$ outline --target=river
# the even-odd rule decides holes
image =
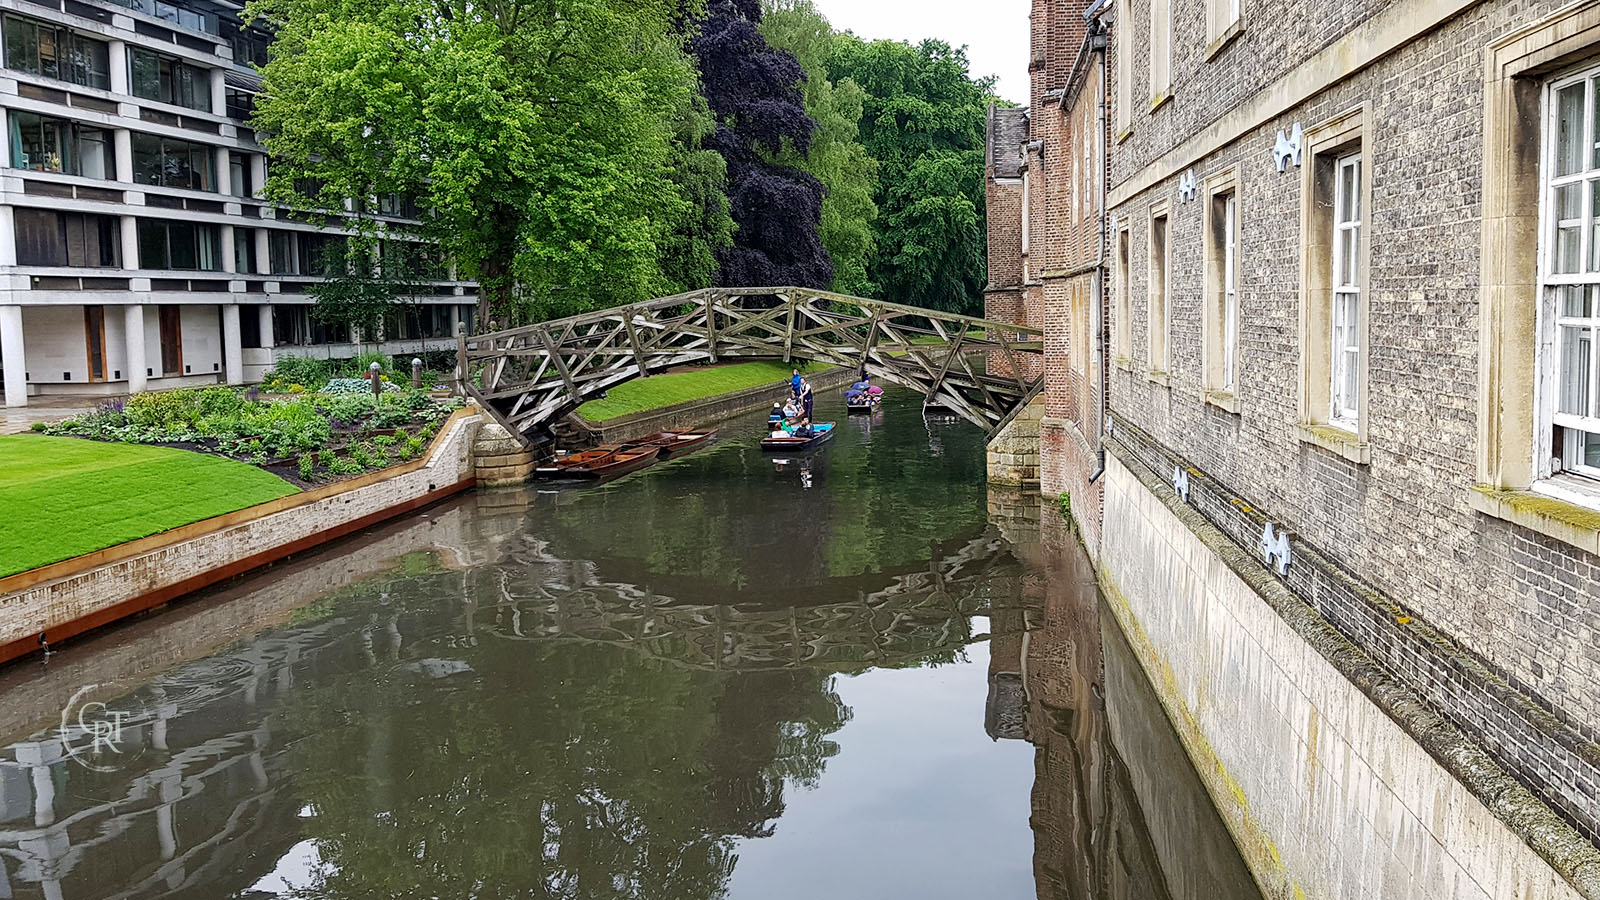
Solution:
[[[818,415],[839,420],[838,437],[811,458],[777,462],[757,450],[757,417],[724,426],[715,447],[598,488],[480,491],[329,546],[0,673],[0,898],[683,898],[968,898],[1256,900],[1260,897],[1114,620],[1101,609],[1088,562],[1047,504],[985,485],[982,433],[965,423],[924,422],[918,397],[892,390],[878,413],[847,418],[837,397],[821,398]]]

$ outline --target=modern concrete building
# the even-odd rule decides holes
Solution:
[[[1005,115],[991,128],[991,266],[1020,276],[990,295],[1047,332],[1047,405],[1040,427],[1040,484],[1051,497],[1065,492],[1106,595],[1267,896],[1344,897],[1600,897],[1600,640],[1600,418],[1595,307],[1600,213],[1600,1],[1321,3],[1285,0],[1040,0],[1032,5],[1034,94],[1020,143]],[[1104,171],[1104,199],[1083,231],[1078,175]],[[1074,46],[1057,38],[1074,18],[1088,26]],[[1106,359],[1103,391],[1093,387],[1096,360]],[[1016,192],[1000,159],[1027,179]]]
[[[4,63],[0,77],[0,352],[6,405],[26,405],[29,395],[116,393],[163,387],[258,380],[284,354],[348,357],[365,348],[405,354],[453,346],[454,325],[472,313],[476,290],[441,268],[420,292],[416,305],[393,317],[381,336],[347,334],[309,317],[323,246],[339,233],[293,220],[260,198],[269,160],[247,121],[260,81],[251,66],[265,62],[270,33],[240,23],[241,4],[203,0],[0,0]],[[402,198],[379,198],[377,213],[399,230],[415,220],[416,208]]]

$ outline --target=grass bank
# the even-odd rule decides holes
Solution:
[[[611,388],[605,398],[590,401],[579,407],[578,414],[590,422],[603,422],[630,414],[761,386],[779,384],[791,378],[792,365],[777,361],[758,361],[720,366],[636,379]],[[818,371],[823,367],[811,363],[800,367],[803,374]]]
[[[253,465],[215,456],[175,449],[37,435],[0,435],[0,578],[295,493],[297,489],[282,479]]]

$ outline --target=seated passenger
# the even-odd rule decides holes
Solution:
[[[768,436],[771,438],[787,438],[791,434],[784,428],[784,423],[781,421],[771,423],[771,431]]]
[[[781,404],[774,402],[772,409],[769,414],[768,423],[781,423],[785,418],[785,414]]]
[[[814,436],[815,432],[810,422],[809,418],[803,418],[801,422],[792,435],[796,437],[807,438]]]

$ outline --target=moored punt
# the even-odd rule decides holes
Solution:
[[[617,476],[641,469],[657,461],[661,452],[659,447],[638,447],[609,450],[594,450],[572,455],[558,461],[559,465],[537,468],[536,473],[542,476],[581,479],[599,479]]]
[[[853,414],[868,413],[878,407],[878,395],[864,395],[846,399],[847,412]]]
[[[803,450],[820,445],[832,437],[835,423],[818,423],[812,427],[815,433],[809,437],[798,437],[794,436],[780,437],[767,437],[762,439],[760,448],[764,451],[788,451]]]
[[[662,458],[683,453],[701,446],[717,434],[714,430],[703,431],[661,432],[620,445],[624,448],[636,448],[653,446],[660,449]]]

